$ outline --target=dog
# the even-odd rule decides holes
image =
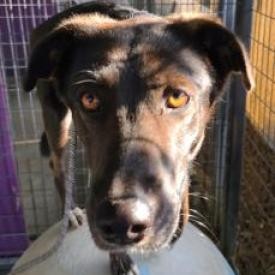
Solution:
[[[110,253],[112,274],[138,274],[135,265],[127,254],[128,250],[146,252],[158,250],[171,244],[177,239],[188,219],[188,204],[189,174],[192,164],[202,145],[205,129],[214,111],[215,106],[222,94],[223,87],[231,72],[240,73],[246,90],[250,90],[253,86],[251,67],[244,47],[235,35],[228,30],[215,17],[178,14],[162,17],[120,6],[107,2],[99,1],[79,5],[55,16],[36,29],[32,34],[30,58],[23,88],[29,92],[36,86],[42,109],[45,128],[44,144],[47,139],[51,152],[51,165],[60,197],[64,202],[64,165],[63,161],[64,149],[69,139],[69,129],[73,120],[77,135],[84,145],[85,152],[92,174],[92,179],[87,206],[87,213],[90,231],[96,245]],[[76,224],[81,223],[81,214],[78,210],[73,212],[72,219]]]

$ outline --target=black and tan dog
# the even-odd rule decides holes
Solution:
[[[235,36],[221,25],[216,19],[202,16],[191,16],[177,15],[161,17],[100,1],[77,6],[54,17],[35,30],[32,37],[32,50],[24,87],[28,92],[37,86],[43,112],[46,134],[51,150],[51,161],[57,187],[64,201],[64,170],[62,160],[64,148],[68,141],[68,133],[72,118],[79,137],[83,143],[92,174],[92,182],[87,209],[91,233],[98,247],[107,250],[111,253],[111,263],[113,274],[137,274],[135,268],[126,253],[131,250],[142,251],[157,250],[170,244],[188,219],[188,192],[190,167],[202,144],[205,128],[225,82],[231,72],[241,72],[245,88],[250,89],[252,85],[250,67],[243,47]]]

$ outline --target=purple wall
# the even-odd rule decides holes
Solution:
[[[16,169],[10,129],[10,120],[8,114],[8,108],[5,94],[6,90],[0,77],[0,256],[15,255],[20,254],[28,246],[28,240],[25,229],[22,209],[20,201],[20,196],[17,178],[16,175]]]

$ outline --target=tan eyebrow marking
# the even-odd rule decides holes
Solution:
[[[170,22],[164,18],[156,16],[148,15],[140,15],[140,16],[123,20],[116,20],[106,16],[99,14],[95,13],[93,14],[89,14],[75,15],[63,21],[55,30],[64,29],[70,30],[72,31],[77,30],[83,33],[97,33],[103,30],[108,30],[116,28],[124,28],[133,26],[141,24],[162,23]]]

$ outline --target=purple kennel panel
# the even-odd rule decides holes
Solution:
[[[23,72],[26,66],[27,44],[32,30],[37,26],[42,23],[48,18],[57,13],[57,1],[51,0],[6,0],[5,4],[0,4],[0,23],[2,46],[2,50],[5,58],[5,67],[7,75],[13,75],[14,71],[13,64],[15,63]]]
[[[25,250],[28,245],[28,239],[26,234],[23,213],[20,201],[20,195],[16,173],[16,169],[9,122],[8,107],[5,94],[6,90],[0,75],[0,256],[12,256],[21,254]]]

